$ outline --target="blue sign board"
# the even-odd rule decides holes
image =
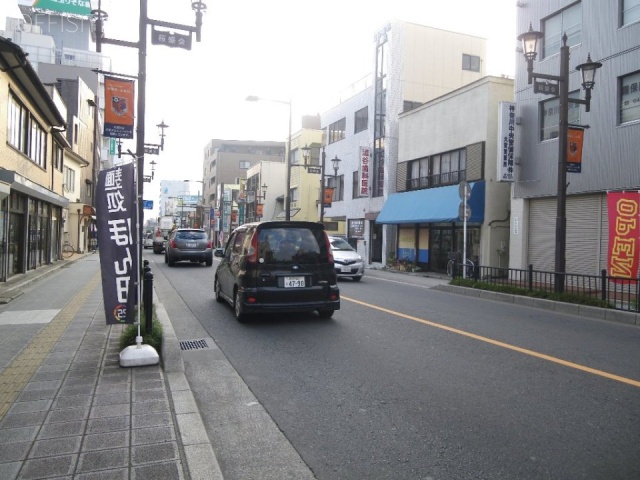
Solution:
[[[153,210],[153,200],[143,200],[143,209]]]

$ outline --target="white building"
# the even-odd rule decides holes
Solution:
[[[395,21],[383,27],[376,35],[372,51],[373,81],[371,85],[322,115],[321,123],[327,134],[325,174],[329,185],[335,187],[332,205],[325,210],[324,219],[326,225],[336,226],[338,233],[346,234],[371,267],[384,265],[387,252],[395,250],[395,227],[385,227],[375,221],[389,194],[395,193],[399,135],[398,118],[401,113],[484,77],[486,52],[486,40],[482,38],[399,21]],[[331,161],[336,155],[341,160],[338,175],[335,179]]]

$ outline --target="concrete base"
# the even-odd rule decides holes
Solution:
[[[152,346],[139,344],[126,347],[126,348],[119,353],[119,362],[121,367],[127,367],[144,366],[155,365],[159,363],[159,356],[156,350]]]

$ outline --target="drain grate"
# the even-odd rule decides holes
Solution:
[[[179,341],[181,350],[193,350],[206,349],[210,348],[205,339],[198,340],[191,340]]]

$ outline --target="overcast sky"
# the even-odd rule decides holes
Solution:
[[[374,33],[391,20],[397,19],[483,37],[488,40],[487,74],[514,76],[516,53],[515,0],[459,0],[452,2],[437,0],[327,0],[319,3],[297,0],[245,0],[214,2],[205,0],[208,8],[203,20],[202,42],[194,44],[190,51],[149,44],[147,59],[146,143],[159,142],[155,125],[164,120],[170,127],[166,130],[165,149],[158,158],[147,156],[147,168],[152,159],[157,162],[155,181],[145,185],[145,199],[157,200],[160,180],[202,179],[203,148],[210,139],[285,141],[288,133],[288,106],[273,102],[245,102],[248,94],[276,100],[293,100],[293,131],[298,130],[301,115],[322,113],[332,106],[340,93],[371,72],[373,67]],[[138,2],[133,0],[102,0],[102,7],[109,15],[104,34],[110,38],[138,41]],[[193,25],[195,20],[190,0],[148,0],[149,18]],[[114,72],[135,75],[137,71],[137,49],[105,45],[104,52],[112,57]],[[3,10],[18,0],[0,0],[0,18],[11,11]],[[194,182],[190,187],[194,194],[202,185]],[[125,147],[135,151],[135,142]]]

